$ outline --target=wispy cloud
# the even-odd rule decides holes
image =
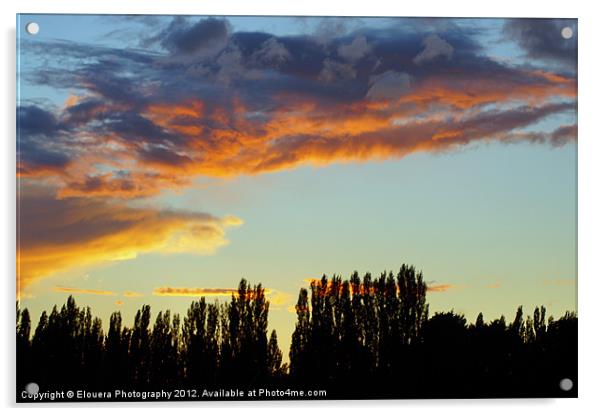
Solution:
[[[280,309],[280,308],[290,304],[293,300],[293,296],[289,293],[278,290],[272,289],[265,294],[270,302],[270,305],[274,307],[274,309]]]
[[[427,285],[427,291],[436,293],[445,292],[458,288],[458,286],[453,284],[438,284],[434,285]]]
[[[153,295],[158,296],[189,297],[226,297],[237,296],[239,290],[235,288],[210,288],[188,287],[173,287],[165,286],[163,287],[158,287],[153,290]],[[277,309],[291,302],[292,297],[289,293],[269,288],[264,288],[264,294],[271,305]]]
[[[86,294],[91,295],[110,296],[114,296],[118,295],[113,291],[94,289],[76,288],[72,287],[67,287],[57,286],[53,288],[54,292],[74,294]]]
[[[158,287],[153,290],[153,295],[158,296],[180,296],[191,297],[214,296],[231,296],[236,293],[237,293],[237,289],[231,288],[199,288],[177,287]]]
[[[123,296],[127,298],[138,297],[140,297],[145,296],[141,293],[132,291],[125,291],[124,293],[123,291]]]

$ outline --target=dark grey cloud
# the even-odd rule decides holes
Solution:
[[[183,168],[194,161],[185,155],[181,155],[175,152],[160,146],[147,146],[139,150],[138,154],[140,155],[141,159],[147,162],[155,163],[168,166],[177,166]]]
[[[377,100],[389,99],[398,97],[409,90],[411,82],[411,78],[408,74],[401,72],[387,71],[370,79],[371,84],[370,88],[366,94],[366,98]]]
[[[424,49],[412,60],[418,65],[442,57],[449,60],[452,58],[454,48],[444,39],[435,34],[431,34],[423,40]]]
[[[577,59],[577,19],[508,19],[505,24],[505,31],[510,38],[516,41],[529,57],[538,59],[542,59],[570,66],[575,70]],[[571,39],[562,38],[561,31],[564,27],[569,27],[573,30],[573,35]]]
[[[233,94],[255,110],[261,110],[276,104],[272,102],[274,96],[283,93],[303,99],[310,98],[325,104],[363,100],[372,85],[371,79],[388,71],[407,73],[416,80],[451,71],[470,74],[475,71],[490,75],[512,76],[512,70],[488,59],[480,53],[480,46],[470,37],[454,26],[437,35],[453,50],[453,60],[445,50],[445,60],[426,60],[417,66],[414,59],[425,51],[424,40],[433,35],[426,31],[422,32],[397,29],[363,29],[330,39],[325,45],[314,36],[277,36],[261,32],[236,32],[227,37],[227,43],[213,54],[198,56],[193,60],[172,58],[167,60],[153,53],[146,54],[138,50],[116,50],[112,52],[106,48],[85,48],[64,43],[49,45],[54,55],[87,56],[84,64],[70,69],[42,68],[29,78],[36,83],[64,88],[79,88],[93,92],[104,99],[122,103],[138,108],[159,97],[164,100],[178,101],[188,96],[223,106]],[[227,23],[215,18],[203,19],[195,23],[177,18],[152,41],[181,43],[180,47],[172,46],[170,51],[184,50],[194,46],[182,46],[197,38],[196,34],[206,30],[213,34],[210,39],[223,39],[224,30],[216,28]],[[182,20],[183,26],[178,28],[177,21]],[[34,51],[40,53],[39,44]]]
[[[572,125],[565,125],[561,126],[554,130],[550,136],[550,142],[554,145],[561,146],[571,141],[576,141],[578,133],[578,128],[576,124]]]
[[[64,168],[69,164],[71,157],[63,147],[62,141],[57,138],[65,128],[57,119],[53,113],[34,105],[25,105],[17,108],[17,133],[19,138],[17,146],[17,156],[18,162],[17,169],[19,174],[27,175],[37,171],[59,170]]]
[[[338,51],[339,55],[349,61],[356,61],[369,54],[371,50],[371,46],[367,41],[366,36],[358,35],[351,43],[344,45],[339,46]]]
[[[89,122],[102,115],[105,106],[101,100],[97,99],[87,99],[68,107],[65,112],[67,123],[74,126],[88,123]]]
[[[54,114],[34,105],[27,105],[18,107],[17,112],[17,128],[21,135],[51,135],[60,129],[59,123]]]
[[[66,167],[70,163],[72,156],[66,152],[62,152],[54,149],[43,142],[38,140],[33,140],[30,138],[22,137],[17,148],[17,157],[18,161],[17,170],[20,175],[32,175],[42,171],[60,171]]]
[[[229,32],[229,23],[224,19],[220,19],[212,17],[198,20],[196,23],[189,23],[188,19],[181,17],[176,17],[165,30],[151,40],[159,41],[161,45],[172,53],[181,54],[192,54],[204,50],[211,50],[222,48],[226,45]]]
[[[112,113],[101,119],[104,121],[102,129],[103,131],[117,135],[120,139],[129,144],[141,144],[145,143],[160,144],[169,144],[178,141],[178,136],[174,135],[152,121],[137,113],[132,111],[119,113],[121,112]]]

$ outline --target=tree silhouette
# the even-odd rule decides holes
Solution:
[[[274,329],[271,333],[268,345],[267,358],[267,372],[272,375],[281,377],[283,375],[282,362],[282,353],[279,347],[278,348],[277,334]]]
[[[105,384],[117,387],[128,387],[128,361],[130,337],[128,328],[122,328],[122,317],[120,312],[114,312],[110,318],[109,328],[105,342],[105,365],[103,366],[105,370],[103,378]]]
[[[352,398],[449,397],[553,397],[576,394],[576,390],[569,393],[559,391],[558,382],[565,377],[576,379],[576,315],[568,313],[560,321],[546,320],[544,306],[535,308],[532,316],[524,317],[523,308],[519,307],[511,324],[507,325],[503,316],[487,324],[481,312],[473,324],[468,324],[465,317],[452,312],[437,313],[430,318],[426,301],[427,286],[421,274],[412,266],[402,265],[398,273],[384,272],[376,280],[368,273],[361,279],[356,271],[344,282],[338,275],[328,279],[324,276],[310,285],[311,298],[306,289],[301,289],[296,307],[297,319],[290,350],[290,381],[299,386],[327,386],[331,396]],[[557,332],[553,338],[548,334],[553,326]]]
[[[298,320],[291,347],[291,376],[304,382],[335,384],[341,379],[353,384],[371,374],[383,380],[393,376],[399,371],[413,365],[410,361],[413,348],[421,342],[421,332],[428,316],[428,308],[426,304],[426,287],[421,273],[417,273],[413,267],[403,265],[396,276],[391,272],[382,274],[375,281],[368,272],[361,281],[358,273],[354,272],[349,280],[344,281],[338,276],[328,279],[324,275],[321,280],[311,282],[311,309],[308,304],[307,292],[302,288],[296,308]]]
[[[178,343],[179,345],[179,316],[175,315],[172,323],[170,317],[170,310],[158,313],[150,338],[150,385],[159,385],[163,383],[172,386],[178,386],[180,380]]]
[[[561,378],[577,379],[577,315],[570,311],[557,320],[547,316],[545,306],[537,306],[531,315],[526,315],[520,305],[510,325],[503,316],[488,323],[480,312],[472,324],[464,316],[453,312],[437,312],[430,319],[426,300],[427,288],[422,275],[411,266],[403,265],[396,274],[384,271],[377,279],[368,273],[361,277],[355,271],[347,281],[336,275],[329,279],[325,276],[300,290],[295,309],[297,319],[292,336],[288,363],[283,363],[276,330],[268,334],[269,305],[262,285],[251,286],[244,278],[227,303],[207,303],[204,297],[193,301],[182,320],[168,310],[157,312],[151,328],[151,307],[144,304],[135,315],[133,327],[126,327],[119,312],[112,313],[105,336],[100,318],[93,317],[90,308],[79,308],[71,295],[62,307],[42,312],[34,331],[29,313],[17,303],[16,320],[17,362],[17,400],[22,400],[19,394],[27,383],[34,381],[44,390],[79,389],[109,390],[123,388],[146,390],[161,388],[237,388],[267,387],[309,389],[327,389],[329,398],[549,397],[575,397],[577,389],[565,393],[557,387]]]
[[[269,302],[265,299],[265,291],[260,284],[253,287],[249,286],[245,279],[242,279],[239,285],[238,292],[232,295],[231,301],[223,315],[222,324],[222,329],[228,329],[222,333],[222,363],[225,377],[229,380],[233,380],[237,385],[243,387],[252,382],[263,380],[268,376],[267,365],[268,361],[267,340],[267,333]]]
[[[207,304],[203,298],[199,301],[193,301],[184,320],[182,346],[182,354],[184,366],[184,377],[188,386],[192,386],[207,383],[215,384],[217,380],[218,370],[221,361],[219,352],[220,345],[219,318],[220,310],[217,304]]]
[[[32,354],[30,341],[31,325],[31,321],[29,311],[25,309],[21,311],[17,302],[16,319],[16,348],[17,358],[16,366],[20,371],[17,372],[17,381],[18,385],[24,385],[25,381],[24,376],[31,371],[32,358]]]
[[[150,360],[150,332],[149,328],[150,320],[150,305],[143,305],[142,309],[137,311],[131,335],[129,350],[130,359],[129,372],[130,370],[129,378],[134,387],[140,387],[145,385],[149,382]]]
[[[310,315],[308,301],[308,292],[303,287],[300,291],[297,303],[295,307],[297,317],[297,321],[295,329],[292,335],[292,339],[290,351],[290,371],[299,381],[305,381],[309,378],[312,371],[310,335]]]

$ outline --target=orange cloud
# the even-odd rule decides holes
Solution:
[[[281,307],[291,303],[293,298],[291,294],[289,293],[276,290],[270,290],[265,294],[270,302],[270,305],[275,307],[275,309],[279,309]]]
[[[153,295],[158,296],[172,296],[193,297],[214,296],[218,297],[225,296],[229,297],[238,293],[238,290],[233,288],[199,288],[177,287],[158,287],[153,290]],[[273,292],[269,289],[264,289],[264,294],[267,296]]]
[[[435,285],[427,284],[427,292],[444,292],[455,289],[459,289],[463,287],[463,285],[447,284],[439,284]],[[303,280],[310,285],[315,285],[319,286],[321,282],[321,279],[313,278],[307,278]],[[359,289],[361,293],[365,293],[365,289],[363,284],[360,284]],[[327,288],[330,288],[333,282],[329,279],[327,284]],[[370,290],[375,290],[374,288],[370,288]],[[294,312],[294,306],[293,309]]]
[[[238,289],[218,288],[197,288],[175,287],[158,287],[153,290],[153,295],[158,296],[178,296],[191,297],[214,296],[230,296],[236,293]]]
[[[116,294],[115,292],[106,290],[87,289],[68,287],[62,287],[58,286],[53,288],[54,292],[64,293],[77,294],[87,294],[92,295],[111,296],[115,296]]]
[[[144,296],[142,293],[130,291],[125,291],[124,293],[123,291],[123,296],[129,298],[136,297],[140,297]]]
[[[442,292],[446,292],[453,289],[457,288],[457,286],[452,284],[439,284],[437,285],[427,285],[427,292],[433,292],[437,293]]]
[[[64,107],[67,108],[75,106],[80,100],[80,97],[76,95],[70,94],[66,99],[64,103]]]
[[[425,78],[412,84],[411,88],[395,97],[334,103],[326,107],[315,98],[280,92],[271,97],[277,103],[264,112],[251,110],[238,96],[232,96],[222,104],[209,106],[200,100],[186,98],[176,102],[147,104],[139,110],[145,121],[144,126],[164,138],[159,146],[149,139],[131,140],[123,133],[113,131],[74,133],[86,145],[77,151],[78,157],[70,159],[61,166],[19,164],[20,176],[52,178],[59,186],[59,198],[100,196],[125,199],[153,196],[166,189],[178,189],[190,186],[195,175],[222,177],[278,171],[304,165],[320,166],[336,162],[351,162],[401,158],[413,153],[449,151],[479,141],[517,142],[521,141],[544,142],[557,146],[576,139],[576,125],[565,125],[552,132],[527,132],[521,130],[549,116],[562,112],[576,112],[576,80],[550,71],[513,69],[512,76],[502,73],[491,77],[478,72],[470,76],[457,73]],[[86,117],[106,117],[105,113],[122,111],[118,104],[102,103],[85,110]],[[74,117],[69,111],[92,100],[81,100],[68,108],[59,119]],[[98,164],[106,170],[97,171]],[[486,106],[495,103],[495,109]]]
[[[93,175],[88,176],[83,180],[68,181],[63,187],[58,190],[57,197],[61,198],[72,197],[106,197],[127,199],[153,196],[158,194],[165,189],[181,188],[190,184],[191,182],[190,178],[173,175],[149,172],[131,172],[126,175],[116,175],[112,173]]]
[[[427,292],[445,292],[453,289],[457,289],[462,286],[450,284],[440,284],[438,285],[427,285]],[[307,278],[303,280],[311,285],[319,285],[322,279],[312,278]],[[287,311],[293,313],[297,313],[298,311],[296,305],[290,305],[287,307]],[[359,289],[361,293],[365,293],[365,289],[363,284],[360,284]],[[332,282],[329,278],[327,288],[331,287]],[[370,288],[372,292],[376,288],[371,288]],[[315,294],[320,295],[319,291]]]
[[[551,97],[575,98],[577,94],[576,83],[575,79],[545,71],[536,71],[518,70],[512,75],[532,82],[517,82],[503,73],[493,77],[471,74],[467,77],[458,73],[428,79],[412,92],[400,98],[399,103],[417,103],[423,107],[427,107],[436,104],[450,105],[458,109],[465,110],[491,103],[499,103],[515,101],[524,101],[533,105],[542,104]]]
[[[450,150],[474,141],[487,140],[511,141],[528,140],[553,140],[553,133],[541,133],[537,136],[521,136],[518,130],[556,112],[574,110],[574,104],[543,104],[539,102],[553,96],[574,97],[574,89],[564,84],[556,87],[539,85],[531,86],[534,90],[512,88],[508,91],[498,82],[490,93],[462,89],[452,90],[441,87],[434,90],[426,86],[394,103],[384,104],[384,108],[375,107],[372,103],[342,104],[332,110],[325,110],[310,102],[302,103],[293,110],[284,106],[265,115],[266,119],[260,126],[248,120],[248,111],[240,104],[233,107],[233,112],[225,123],[221,123],[221,113],[188,118],[186,123],[200,125],[211,123],[210,141],[207,132],[189,134],[181,131],[178,124],[169,124],[177,116],[167,116],[161,112],[162,126],[187,138],[185,147],[177,147],[172,150],[163,149],[151,157],[138,158],[139,167],[167,174],[226,176],[267,172],[293,168],[302,164],[323,165],[333,162],[376,160],[403,157],[414,152],[433,152]],[[538,100],[536,107],[530,105],[503,110],[469,112],[468,108],[499,100]],[[423,103],[439,102],[449,107],[444,118],[441,112],[430,113],[422,108]],[[178,123],[187,116],[176,106]],[[577,136],[565,129],[570,141]]]
[[[220,218],[203,213],[139,208],[94,198],[72,198],[56,199],[44,191],[30,189],[21,194],[19,201],[17,268],[20,289],[28,286],[37,279],[49,276],[56,272],[77,267],[95,265],[101,263],[135,258],[140,254],[153,252],[211,254],[228,243],[225,234],[227,228],[242,224],[241,220],[231,216]]]
[[[333,286],[333,279],[327,279],[325,291],[322,285],[322,279],[314,278],[307,278],[303,280],[311,286],[309,287],[314,286],[317,290],[313,293],[317,296],[328,296],[332,290]],[[369,293],[372,294],[376,292],[377,288],[371,285],[367,287],[364,283],[360,283],[357,287],[358,292],[361,294],[365,294]],[[338,287],[339,293],[342,293],[343,287],[343,283]],[[349,290],[353,292],[354,285],[349,284]]]
[[[196,100],[187,100],[179,104],[173,104],[169,105],[163,104],[153,104],[149,105],[145,114],[151,120],[156,124],[165,128],[170,128],[179,133],[189,136],[197,136],[203,133],[206,129],[201,125],[195,125],[178,123],[180,119],[198,119],[202,117],[204,112],[204,105],[202,101]]]
[[[234,288],[200,288],[178,287],[169,287],[158,287],[153,290],[153,295],[158,296],[187,297],[226,297],[237,296],[238,290]],[[266,288],[264,288],[264,294],[272,307],[275,309],[279,309],[285,305],[289,304],[293,297],[288,293],[277,290]]]

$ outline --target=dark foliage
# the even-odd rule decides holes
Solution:
[[[282,357],[274,331],[268,343],[267,322],[269,305],[261,285],[252,287],[242,280],[236,293],[226,305],[207,304],[204,298],[191,304],[181,325],[180,317],[167,311],[158,313],[151,327],[151,307],[145,304],[136,314],[133,328],[122,327],[122,315],[118,311],[111,315],[107,335],[103,335],[101,320],[92,317],[89,308],[79,308],[71,296],[60,310],[55,307],[49,316],[44,311],[31,340],[29,334],[31,325],[28,311],[17,309],[18,391],[31,381],[35,381],[45,389],[103,389],[110,390],[122,388],[148,390],[154,387],[177,388],[192,387],[197,388],[244,387],[260,383],[266,385],[283,376]]]
[[[453,312],[437,313],[429,319],[426,298],[427,288],[420,273],[405,264],[396,275],[384,273],[374,280],[369,273],[361,279],[355,272],[347,282],[336,276],[329,280],[325,277],[311,284],[311,296],[302,288],[296,307],[298,317],[290,352],[290,378],[294,385],[327,389],[330,398],[437,398],[488,397],[576,397],[576,386],[568,393],[559,388],[560,379],[567,378],[577,381],[577,316],[568,312],[560,320],[546,319],[544,306],[536,308],[532,317],[524,319],[522,307],[518,308],[515,319],[507,326],[504,316],[486,324],[481,313],[474,324],[467,324],[466,318]]]
[[[297,321],[291,344],[289,364],[283,364],[275,330],[268,336],[268,303],[261,285],[252,287],[242,280],[236,293],[227,304],[209,303],[203,298],[191,304],[183,320],[167,311],[158,313],[152,325],[150,307],[146,304],[136,313],[133,328],[124,327],[119,311],[111,315],[107,333],[103,334],[101,320],[93,317],[89,308],[79,308],[71,296],[60,310],[55,306],[49,315],[44,311],[32,335],[29,311],[17,309],[17,392],[34,379],[43,389],[132,389],[149,390],[159,388],[266,388],[327,389],[327,398],[551,397],[576,397],[577,388],[565,393],[558,386],[563,377],[577,381],[577,316],[568,312],[559,319],[547,318],[544,306],[536,308],[532,316],[525,317],[521,306],[510,324],[502,317],[486,324],[481,313],[473,324],[468,324],[465,317],[452,312],[438,313],[429,318],[426,300],[427,287],[420,272],[404,264],[397,274],[383,272],[377,279],[368,274],[361,278],[356,271],[348,281],[336,276],[311,282],[310,291],[301,289],[296,307]]]

